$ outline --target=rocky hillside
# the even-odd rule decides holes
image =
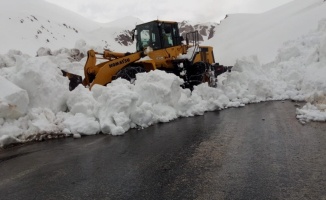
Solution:
[[[198,31],[199,35],[199,41],[206,41],[211,39],[214,37],[216,29],[217,28],[219,24],[217,23],[194,23],[187,21],[181,21],[183,22],[179,22],[179,27],[180,33],[185,39],[187,33],[195,31]],[[135,27],[130,27],[130,30],[124,30],[120,32],[120,34],[115,35],[115,41],[119,43],[120,45],[129,46],[132,44],[132,34],[131,30]]]
[[[179,23],[179,27],[180,33],[185,39],[186,33],[196,31],[200,32],[199,33],[199,39],[200,41],[204,41],[209,40],[214,37],[215,32],[218,25],[218,23],[211,23],[195,24],[190,23],[192,22],[185,21],[183,21]]]

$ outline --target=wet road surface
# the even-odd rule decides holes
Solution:
[[[165,124],[158,124],[142,130],[132,129],[123,136],[115,137],[108,135],[101,135],[85,137],[78,139],[60,139],[18,146],[0,151],[0,200],[37,199],[222,199],[326,199],[326,123],[310,123],[303,125],[298,122],[295,117],[295,103],[289,101],[283,102],[277,101],[249,105],[245,107],[207,113],[203,116],[179,119]]]

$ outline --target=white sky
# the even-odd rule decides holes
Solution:
[[[293,0],[181,0],[167,0],[163,1],[151,0],[85,0],[45,0],[80,14],[87,18],[91,19],[98,22],[108,22],[128,16],[133,16],[138,18],[145,22],[157,19],[166,20],[179,21],[188,20],[198,22],[218,22],[225,14],[238,13],[260,13],[289,2]]]

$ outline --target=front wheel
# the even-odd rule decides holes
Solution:
[[[126,79],[126,80],[130,81],[133,85],[136,79],[136,74],[146,72],[146,70],[141,66],[134,66],[128,65],[130,66],[127,66],[122,69],[116,74],[115,79],[120,78]]]

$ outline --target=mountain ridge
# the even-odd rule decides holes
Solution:
[[[40,0],[27,0],[22,2],[18,0],[4,1],[0,2],[0,27],[6,27],[6,32],[0,32],[0,41],[3,45],[0,48],[0,53],[7,53],[10,49],[19,50],[31,55],[35,55],[38,49],[41,47],[53,49],[68,48],[76,48],[76,43],[80,40],[86,40],[87,48],[110,49],[116,51],[135,51],[135,46],[132,40],[132,34],[131,30],[135,28],[135,25],[143,23],[139,18],[131,16],[126,17],[107,23],[100,23],[89,20],[80,15],[51,3]],[[213,37],[213,31],[214,27],[207,27],[207,24],[197,24],[194,26],[187,22],[181,22],[180,28],[183,35],[189,30],[198,30],[201,34],[200,40],[203,41]]]

